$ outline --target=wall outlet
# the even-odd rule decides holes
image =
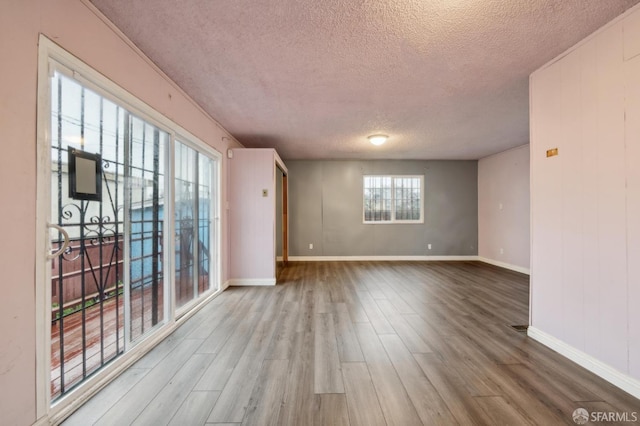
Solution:
[[[428,250],[431,250],[432,248],[432,244],[428,244],[427,246]]]
[[[504,254],[504,249],[503,248],[499,248],[501,249],[499,250],[501,255]]]
[[[313,250],[313,245],[311,242],[309,245],[309,250]]]

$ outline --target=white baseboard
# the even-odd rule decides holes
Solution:
[[[309,262],[324,261],[478,261],[514,271],[528,275],[530,275],[530,269],[490,259],[475,255],[440,255],[436,256],[288,256],[289,261]]]
[[[276,285],[276,278],[266,278],[264,279],[231,279],[227,281],[228,286],[272,286]]]
[[[530,326],[527,331],[528,336],[546,346],[552,349],[574,362],[635,397],[640,399],[640,381],[621,372],[591,356],[556,338],[540,330]]]
[[[478,257],[474,255],[468,256],[289,256],[288,260],[291,261],[368,261],[474,261],[478,260]]]
[[[530,276],[530,269],[507,263],[487,258],[481,256],[477,256],[477,260],[486,263],[503,268],[511,270],[525,274]]]
[[[227,289],[230,285],[230,280],[225,281],[222,285],[222,289],[223,291]]]

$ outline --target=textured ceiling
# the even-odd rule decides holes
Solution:
[[[528,142],[528,74],[635,4],[640,0],[212,0],[91,0],[94,4],[162,69],[246,147],[275,147],[284,159],[349,158],[476,159]],[[385,145],[375,148],[365,138],[372,133],[386,133],[391,137]]]

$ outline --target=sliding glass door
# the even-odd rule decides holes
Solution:
[[[48,205],[46,219],[51,247],[42,267],[46,290],[41,292],[46,312],[42,316],[47,335],[46,343],[46,401],[56,402],[147,337],[185,313],[203,297],[219,289],[219,154],[191,138],[177,139],[171,123],[151,119],[118,99],[102,86],[95,86],[66,67],[51,61],[52,74],[48,76],[46,134],[39,153],[46,167],[39,168],[39,178],[44,184],[39,196]]]
[[[127,280],[129,292],[125,293],[129,310],[128,341],[134,341],[142,337],[157,325],[164,322],[167,291],[164,282],[165,270],[163,258],[165,215],[165,151],[169,142],[169,134],[137,117],[127,115],[125,122],[127,141],[125,153],[127,189],[125,207],[127,221],[125,239],[128,248],[126,259],[129,263]]]
[[[124,351],[126,346],[140,338],[165,319],[165,297],[163,249],[165,177],[165,153],[169,139],[168,133],[132,114],[126,109],[61,73],[55,73],[51,79],[51,212],[49,220],[55,253],[51,255],[51,399],[62,396]]]
[[[176,306],[179,309],[208,291],[218,289],[217,270],[218,251],[216,242],[218,237],[216,196],[217,190],[217,159],[193,148],[184,143],[176,141],[175,146],[174,184],[175,198],[174,202],[175,208],[175,286],[174,290]]]
[[[124,303],[123,296],[124,264],[123,260],[125,163],[124,156],[126,111],[63,75],[56,73],[51,80],[51,211],[49,220],[54,253],[50,255],[51,261],[50,303],[51,309],[51,378],[50,389],[52,400],[65,394],[103,365],[124,351]],[[91,152],[102,156],[102,201],[88,200],[72,196],[68,190],[71,179],[70,160],[72,151]]]

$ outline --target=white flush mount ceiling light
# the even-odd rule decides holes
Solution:
[[[374,145],[378,146],[384,144],[388,138],[388,136],[387,135],[379,134],[375,134],[377,135],[372,135],[368,137],[369,141]]]

